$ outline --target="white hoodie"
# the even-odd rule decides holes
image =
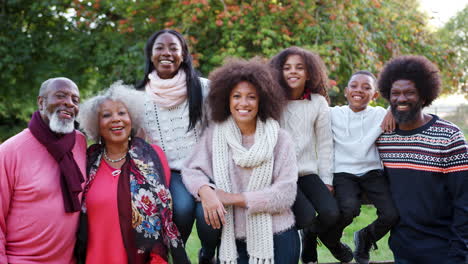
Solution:
[[[360,176],[371,170],[379,169],[383,169],[378,151],[375,143],[376,139],[380,136],[383,131],[380,127],[381,123],[387,112],[383,107],[373,107],[369,106],[365,109],[359,112],[354,112],[347,106],[336,106],[331,108],[331,115],[334,146],[334,173],[343,172],[354,174]]]

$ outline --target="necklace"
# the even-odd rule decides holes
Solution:
[[[105,147],[103,153],[104,154],[104,158],[108,161],[114,163],[118,162],[124,159],[125,158],[127,153],[124,154],[121,158],[115,159],[115,160],[108,157],[107,154]]]

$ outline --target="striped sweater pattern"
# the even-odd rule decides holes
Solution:
[[[447,121],[434,116],[433,120],[430,121],[428,128],[417,133],[405,133],[406,131],[400,130],[396,132],[383,134],[376,142],[379,149],[380,155],[385,167],[397,169],[410,169],[434,172],[447,173],[464,171],[468,171],[468,156],[467,145],[463,134],[457,126]]]

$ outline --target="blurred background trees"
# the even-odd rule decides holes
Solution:
[[[77,83],[84,98],[120,79],[132,85],[143,77],[144,52],[143,48],[148,37],[159,29],[172,28],[184,34],[189,43],[198,70],[206,77],[212,69],[222,64],[224,58],[231,56],[247,58],[254,56],[270,57],[282,49],[292,45],[302,46],[319,53],[327,65],[332,86],[330,93],[333,105],[344,103],[342,91],[349,76],[354,70],[367,69],[377,74],[389,58],[404,54],[417,54],[424,55],[437,64],[444,75],[444,93],[466,92],[466,31],[467,7],[438,32],[431,31],[427,24],[428,18],[418,10],[417,0],[326,0],[304,1],[257,0],[251,1],[229,0],[193,0],[189,1],[141,0],[116,0],[112,1],[94,0],[0,0],[0,116],[0,134],[14,134],[8,127],[15,126],[24,127],[35,109],[38,90],[41,82],[50,77],[59,76],[69,77]]]

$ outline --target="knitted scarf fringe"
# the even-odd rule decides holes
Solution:
[[[257,119],[254,145],[248,150],[242,146],[242,135],[234,120],[230,117],[224,122],[215,126],[213,140],[213,157],[214,179],[217,187],[227,192],[231,192],[231,185],[228,164],[230,164],[229,157],[229,149],[231,150],[233,159],[236,165],[248,168],[254,168],[247,187],[247,191],[256,191],[270,185],[273,171],[273,152],[278,137],[279,125],[275,120],[269,119],[264,123]],[[249,264],[259,263],[268,264],[274,264],[274,254],[272,220],[271,215],[264,213],[256,213],[258,214],[247,215],[246,230],[247,251],[250,257]],[[237,264],[237,250],[235,242],[233,210],[233,206],[228,206],[225,218],[226,222],[222,231],[219,257],[222,264]]]

